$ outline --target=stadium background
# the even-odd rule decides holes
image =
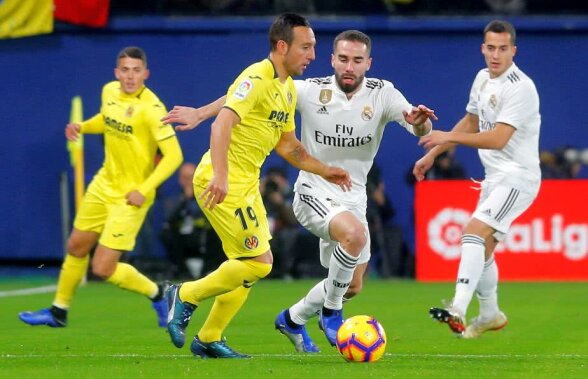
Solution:
[[[201,105],[224,94],[228,85],[244,66],[266,56],[268,50],[267,31],[273,16],[227,17],[181,17],[157,14],[156,7],[127,13],[122,5],[118,16],[113,14],[106,29],[89,29],[57,24],[53,34],[25,38],[0,40],[0,108],[4,145],[0,151],[2,177],[0,215],[0,261],[60,261],[63,253],[59,183],[62,172],[69,170],[69,158],[65,148],[63,128],[69,117],[71,97],[82,95],[85,116],[90,117],[98,111],[101,85],[112,79],[116,53],[125,45],[138,45],[146,50],[152,75],[147,83],[167,105]],[[507,18],[517,27],[519,48],[516,61],[535,81],[541,98],[542,128],[540,149],[553,149],[567,144],[581,149],[587,147],[588,135],[583,110],[587,83],[585,69],[588,65],[588,17],[585,13],[572,15],[454,15],[441,17],[383,14],[328,16],[309,15],[317,37],[317,58],[302,77],[325,76],[333,73],[329,61],[333,37],[341,30],[355,28],[369,33],[373,39],[373,64],[368,76],[390,79],[411,102],[427,104],[440,116],[435,128],[448,129],[463,115],[471,83],[477,71],[485,65],[479,50],[482,28],[491,18]],[[413,245],[412,188],[404,182],[407,171],[422,153],[414,138],[391,123],[376,161],[382,168],[387,190],[397,209],[396,219]],[[187,161],[198,161],[209,142],[209,121],[196,131],[178,134]],[[101,139],[91,136],[85,140],[87,182],[103,162]],[[474,150],[459,148],[457,158],[473,178],[484,175]],[[162,191],[170,191],[176,182],[174,177],[163,186]],[[264,167],[283,162],[272,155]],[[297,171],[291,168],[289,172],[293,179]]]

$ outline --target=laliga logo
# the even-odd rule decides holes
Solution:
[[[504,241],[498,244],[496,251],[498,253],[507,251],[512,254],[522,254],[526,253],[541,254],[556,254],[561,253],[567,260],[576,261],[588,258],[588,224],[571,223],[566,225],[562,214],[552,214],[549,219],[536,218],[527,223],[513,223]],[[460,241],[462,233],[462,229],[470,218],[471,213],[459,208],[444,208],[429,222],[428,229],[429,245],[434,252],[447,260],[457,259],[460,255]]]
[[[460,242],[463,228],[470,218],[471,213],[462,209],[456,208],[444,208],[432,219],[428,223],[428,237],[429,245],[434,252],[447,260],[459,259],[461,248]]]

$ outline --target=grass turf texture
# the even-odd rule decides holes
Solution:
[[[203,322],[212,302],[206,301],[196,311],[188,328],[186,346],[180,350],[174,347],[164,329],[156,326],[155,314],[147,299],[100,282],[92,282],[79,289],[66,328],[30,327],[18,321],[17,312],[24,310],[36,310],[50,305],[53,293],[22,296],[5,296],[8,290],[54,284],[54,279],[28,281],[22,279],[0,280],[0,378],[181,378],[380,378],[588,378],[587,283],[502,283],[499,295],[502,308],[509,318],[509,325],[502,331],[488,333],[476,340],[463,340],[453,337],[446,325],[432,321],[428,315],[428,307],[440,305],[440,299],[451,296],[454,285],[368,279],[362,295],[345,305],[345,315],[367,314],[375,316],[384,326],[389,340],[386,355],[378,362],[370,364],[346,363],[329,344],[313,320],[308,324],[309,333],[323,352],[313,355],[297,354],[288,340],[274,329],[273,322],[278,312],[300,298],[315,282],[266,280],[255,285],[246,304],[226,331],[228,345],[239,351],[253,355],[251,360],[203,360],[192,357],[188,348],[192,337]],[[477,303],[475,299],[469,311],[470,318],[477,314]]]

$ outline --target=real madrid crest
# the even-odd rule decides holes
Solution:
[[[319,95],[319,100],[322,104],[326,104],[330,102],[332,98],[332,90],[330,89],[322,89]]]
[[[489,100],[489,103],[490,107],[494,109],[495,108],[497,104],[497,100],[495,94],[492,94]]]
[[[132,117],[133,113],[134,113],[134,109],[132,105],[128,107],[125,114],[128,118]]]
[[[361,116],[361,117],[364,121],[368,121],[372,119],[373,115],[373,108],[372,110],[371,106],[364,106]]]

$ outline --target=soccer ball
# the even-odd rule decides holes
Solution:
[[[336,347],[345,360],[352,362],[374,362],[380,359],[384,354],[387,340],[385,332],[381,324],[374,317],[363,315],[358,315],[346,319],[339,329],[337,334]]]

